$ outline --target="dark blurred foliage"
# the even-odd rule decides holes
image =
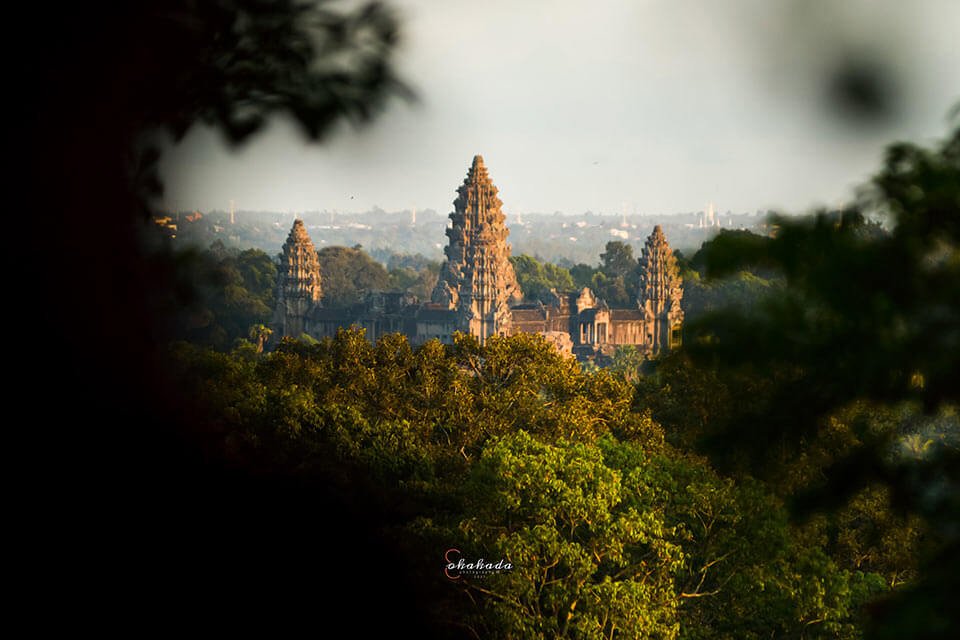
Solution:
[[[179,141],[191,126],[201,122],[219,127],[230,143],[239,144],[265,125],[268,117],[281,114],[292,117],[309,139],[320,139],[341,119],[362,125],[376,115],[393,95],[413,96],[394,74],[390,55],[398,39],[398,25],[392,13],[382,3],[370,2],[348,12],[331,2],[220,0],[213,2],[167,2],[133,13],[128,32],[140,35],[131,56],[120,62],[125,94],[136,97],[137,118],[131,121],[131,136],[162,129]],[[142,146],[134,160],[134,181],[150,195],[157,195],[162,188],[153,172],[158,153],[153,146]]]
[[[198,121],[214,125],[235,143],[244,140],[274,114],[288,114],[316,139],[338,121],[366,122],[394,95],[407,93],[393,75],[392,56],[398,33],[396,20],[385,5],[318,3],[315,8],[289,0],[150,0],[130,3],[31,4],[16,18],[19,45],[7,58],[15,162],[10,207],[30,239],[13,248],[12,261],[20,270],[12,296],[21,309],[23,339],[12,344],[18,371],[9,394],[8,414],[24,416],[19,441],[8,443],[18,460],[14,547],[28,566],[14,578],[42,618],[79,628],[139,630],[198,628],[269,628],[271,633],[350,611],[360,602],[375,614],[350,620],[351,630],[357,636],[418,632],[418,610],[404,575],[392,575],[387,593],[363,567],[372,556],[395,557],[389,543],[376,536],[361,491],[349,501],[323,485],[275,474],[265,477],[232,468],[206,445],[200,399],[183,395],[167,376],[160,348],[170,337],[158,315],[171,298],[189,297],[166,255],[145,256],[137,239],[147,201],[159,188],[154,169],[158,153],[146,141],[164,130],[178,137]],[[319,577],[305,586],[303,576]]]
[[[173,254],[176,261],[175,273],[184,275],[186,279],[178,284],[164,304],[158,306],[158,319],[165,322],[163,330],[174,338],[184,340],[222,350],[233,347],[237,341],[249,338],[252,327],[269,324],[274,313],[277,266],[267,253],[256,249],[241,250],[225,248],[222,242],[215,242],[207,251],[200,251],[190,248]]]
[[[294,117],[308,137],[318,139],[343,117],[354,122],[368,122],[384,105],[385,100],[397,92],[409,93],[393,74],[390,55],[398,39],[398,25],[391,11],[380,2],[365,3],[348,12],[334,2],[220,0],[213,2],[162,2],[139,13],[129,26],[131,33],[143,34],[136,57],[128,57],[122,64],[131,71],[129,91],[149,105],[138,128],[163,127],[179,138],[197,121],[220,125],[231,140],[238,143],[264,125],[266,117],[282,111]]]
[[[826,106],[848,126],[860,127],[881,124],[900,116],[902,91],[896,82],[897,76],[888,62],[875,55],[867,56],[859,54],[856,55],[836,56],[833,68],[825,76],[824,90]]]
[[[701,247],[688,261],[679,250],[674,252],[683,280],[683,297],[681,302],[686,323],[694,323],[705,314],[732,307],[744,310],[749,310],[758,304],[770,294],[772,290],[782,286],[783,280],[774,269],[760,265],[752,265],[748,268],[730,273],[721,278],[706,278],[706,256],[711,250],[714,240],[705,241]],[[764,237],[745,230],[724,230],[719,231],[721,236],[732,234],[739,238],[741,242],[749,244],[762,244],[766,241]]]
[[[852,402],[866,403],[866,408],[849,416],[851,441],[833,452],[794,500],[802,513],[836,509],[867,487],[881,485],[888,489],[892,506],[900,513],[920,517],[928,529],[918,581],[875,606],[873,637],[957,637],[960,621],[951,597],[960,592],[960,453],[953,442],[935,446],[917,458],[893,454],[904,433],[904,419],[876,421],[885,412],[900,410],[920,421],[919,412],[954,411],[960,402],[956,378],[960,363],[960,127],[937,149],[898,143],[889,148],[883,168],[851,209],[800,218],[776,218],[774,237],[766,239],[734,234],[720,234],[701,256],[709,276],[723,276],[748,267],[778,270],[787,284],[753,308],[711,313],[687,328],[687,352],[719,380],[732,381],[742,377],[762,381],[732,412],[715,422],[700,444],[727,468],[773,476],[781,463],[810,455],[809,447],[823,438],[830,417],[849,409]],[[884,216],[889,233],[867,220],[867,214]]]

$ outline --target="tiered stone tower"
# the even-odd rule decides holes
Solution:
[[[290,336],[295,338],[310,331],[307,325],[308,314],[320,305],[322,294],[320,268],[317,252],[301,220],[296,218],[286,241],[283,245],[278,274],[277,303],[274,321],[276,337]]]
[[[682,281],[677,263],[660,226],[658,224],[647,239],[640,259],[641,273],[637,297],[639,307],[643,312],[647,336],[651,342],[649,346],[654,354],[680,345],[680,329],[683,319],[683,312],[681,308],[682,290]]]
[[[498,191],[491,181],[481,155],[476,155],[464,182],[459,188],[454,212],[449,215],[453,225],[445,231],[450,241],[445,250],[446,258],[432,296],[432,301],[457,311],[458,329],[476,336],[483,343],[488,336],[505,332],[510,322],[510,303],[519,302],[522,296],[510,258],[510,249],[506,242],[509,232],[505,225],[505,217],[501,210],[502,203],[497,196]]]

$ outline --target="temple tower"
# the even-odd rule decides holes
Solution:
[[[308,331],[307,317],[311,310],[320,305],[322,294],[319,259],[315,248],[301,220],[296,218],[286,241],[283,246],[278,271],[277,302],[274,320],[274,330],[277,337],[297,337]]]
[[[682,281],[677,263],[660,226],[658,224],[645,242],[640,260],[641,272],[637,297],[639,307],[644,313],[645,331],[652,353],[657,353],[678,346],[681,340],[681,327],[683,319],[683,312],[681,308],[682,292]]]
[[[509,305],[522,297],[513,267],[509,260],[510,249],[506,241],[509,232],[505,225],[505,217],[501,209],[502,203],[497,196],[498,191],[491,181],[481,155],[476,155],[454,203],[455,210],[450,215],[451,225],[446,232],[449,242],[445,250],[446,258],[431,300],[457,312],[459,329],[475,336],[483,343],[488,336],[504,332],[509,322]]]

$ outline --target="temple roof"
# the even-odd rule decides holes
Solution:
[[[416,320],[420,322],[427,322],[437,324],[455,324],[457,320],[457,315],[456,311],[445,309],[441,309],[431,308],[427,305],[423,305],[416,313]]]
[[[611,321],[636,321],[644,319],[644,312],[638,309],[610,309],[609,312]]]
[[[546,318],[546,311],[542,307],[536,308],[524,308],[512,307],[510,311],[511,319],[514,322],[543,322]]]
[[[316,307],[309,312],[311,319],[318,322],[334,322],[341,323],[345,327],[357,320],[358,314],[354,313],[351,309],[337,308],[328,308]]]

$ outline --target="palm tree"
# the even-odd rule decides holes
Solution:
[[[266,342],[272,334],[273,332],[270,328],[263,324],[258,324],[251,327],[249,332],[249,336],[251,340],[256,342],[257,349],[257,353],[262,353]]]

